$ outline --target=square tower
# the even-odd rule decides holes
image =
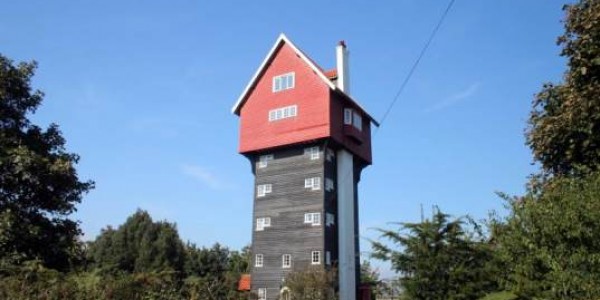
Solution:
[[[285,289],[285,277],[289,272],[315,268],[338,268],[340,299],[355,300],[359,281],[358,195],[357,188],[362,169],[371,164],[371,124],[379,125],[348,93],[348,52],[344,43],[340,42],[336,49],[337,69],[325,71],[319,67],[282,34],[279,37],[231,111],[240,117],[240,139],[239,152],[249,158],[255,178],[253,220],[251,289],[262,300],[276,300]]]

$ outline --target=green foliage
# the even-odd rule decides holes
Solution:
[[[194,295],[201,295],[205,299],[217,300],[226,299],[234,299],[238,296],[237,287],[238,281],[242,273],[248,272],[249,262],[249,247],[244,248],[243,252],[231,251],[227,248],[222,246],[217,243],[211,248],[197,248],[194,244],[187,245],[186,249],[187,253],[187,258],[185,266],[185,273],[189,276],[186,280],[186,285],[189,291]]]
[[[64,139],[55,123],[44,129],[31,123],[28,118],[28,114],[33,113],[41,103],[44,95],[39,91],[32,91],[30,83],[36,67],[36,62],[16,64],[0,54],[0,260],[17,264],[27,260],[39,259],[46,266],[65,271],[79,256],[79,246],[78,239],[80,231],[77,223],[67,218],[75,209],[75,205],[81,201],[81,196],[93,187],[93,182],[81,182],[78,178],[75,166],[79,159],[78,155],[66,152]]]
[[[505,291],[501,292],[497,292],[489,294],[479,300],[512,300],[517,299],[516,295],[513,294],[513,293]]]
[[[398,247],[398,251],[380,242],[373,242],[374,258],[390,261],[394,270],[399,273],[402,286],[406,295],[411,299],[426,299],[431,300],[440,299],[476,299],[497,288],[495,280],[497,269],[491,264],[493,256],[491,245],[485,241],[481,233],[469,233],[464,230],[465,223],[460,219],[449,220],[449,216],[438,210],[433,216],[431,220],[427,219],[419,223],[402,223],[399,230],[386,230],[380,229],[382,236]]]
[[[179,237],[175,224],[164,221],[154,222],[146,211],[139,210],[129,217],[125,223],[115,230],[109,227],[103,230],[96,240],[89,244],[88,256],[92,261],[93,266],[106,271],[143,272],[164,271],[171,271],[182,272],[185,264],[185,248]]]
[[[506,266],[510,267],[511,271],[509,278],[510,287],[521,297],[540,297],[546,299],[600,299],[600,224],[600,171],[585,178],[568,178],[554,179],[552,185],[547,185],[543,192],[538,194],[530,194],[521,198],[508,199],[511,206],[511,213],[499,228],[497,238],[501,246],[498,250]]]
[[[284,284],[290,294],[292,299],[315,300],[337,300],[339,296],[335,292],[335,288],[337,285],[337,273],[335,269],[327,270],[317,267],[310,267],[305,270],[291,272],[286,276]]]
[[[594,0],[582,0],[577,3],[564,6],[567,14],[565,25],[565,32],[557,41],[563,46],[562,55],[568,58],[568,69],[564,77],[564,82],[556,85],[546,84],[533,102],[533,107],[529,120],[529,127],[527,131],[527,143],[533,151],[535,159],[541,163],[544,170],[549,174],[562,175],[584,173],[591,170],[597,170],[600,163],[600,26],[600,1]]]

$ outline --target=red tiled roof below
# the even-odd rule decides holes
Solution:
[[[332,69],[330,70],[324,71],[324,75],[329,79],[334,79],[338,77],[337,71],[336,69]]]
[[[250,291],[251,289],[251,275],[249,274],[242,274],[239,281],[238,286],[238,290],[241,291]]]

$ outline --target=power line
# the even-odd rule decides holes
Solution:
[[[407,75],[389,106],[380,120],[380,127],[378,127],[375,132],[374,135],[379,131],[379,129],[383,124],[386,119],[397,101],[404,90],[415,71],[421,60],[428,49],[430,45],[443,23],[447,16],[455,1],[456,0],[451,0],[443,13],[434,29],[431,33],[426,43],[422,49],[416,60],[413,64]]]

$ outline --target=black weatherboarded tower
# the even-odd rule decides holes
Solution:
[[[255,179],[253,221],[251,290],[262,300],[291,299],[284,280],[288,272],[310,268],[329,268],[338,266],[340,300],[356,300],[359,281],[358,199],[357,189],[362,169],[371,164],[371,124],[379,125],[348,93],[348,52],[344,43],[340,42],[336,49],[336,69],[326,71],[319,67],[282,34],[277,40],[231,111],[240,116],[240,141],[239,152],[249,158]]]

